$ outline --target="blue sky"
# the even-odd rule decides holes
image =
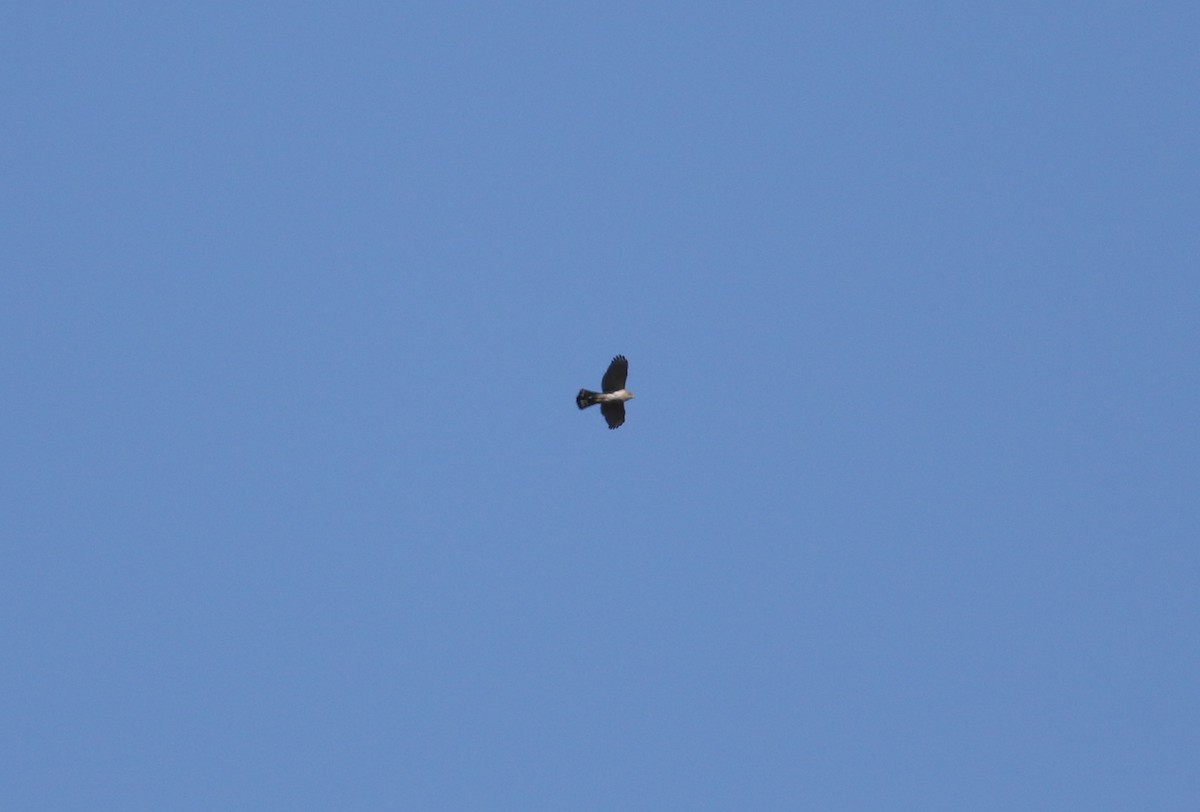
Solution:
[[[1200,795],[1200,480],[1200,111],[1200,13],[1194,3],[464,3],[21,4],[0,14],[4,240],[0,240],[0,369],[3,373],[0,777],[8,809],[825,810],[1190,809]],[[617,432],[572,402],[618,352],[630,357],[628,422]]]

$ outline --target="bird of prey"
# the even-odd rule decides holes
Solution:
[[[601,405],[601,412],[605,419],[610,430],[615,429],[622,425],[625,419],[625,401],[632,399],[635,395],[625,389],[629,361],[622,355],[617,355],[613,359],[602,379],[602,392],[595,392],[585,389],[580,390],[576,399],[577,406],[581,410],[598,403]]]

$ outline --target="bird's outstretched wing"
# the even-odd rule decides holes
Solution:
[[[602,380],[602,391],[607,392],[614,392],[625,388],[628,370],[628,360],[622,355],[617,355],[612,361]]]
[[[623,401],[613,401],[601,403],[601,411],[607,423],[609,429],[615,429],[622,425],[625,420],[625,407]]]

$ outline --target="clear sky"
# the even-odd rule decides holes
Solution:
[[[0,377],[0,795],[10,810],[1195,810],[1200,788],[1200,5],[1194,3],[609,3],[10,3],[0,17]],[[617,432],[573,403],[619,352],[630,358],[628,421]]]

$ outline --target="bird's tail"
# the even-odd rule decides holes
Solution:
[[[581,389],[578,394],[576,400],[578,408],[582,410],[599,402],[596,398],[599,393],[594,392],[585,389]]]

